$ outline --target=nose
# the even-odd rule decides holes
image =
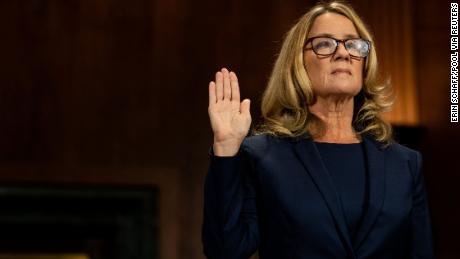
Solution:
[[[347,59],[347,61],[350,57],[349,53],[346,49],[345,47],[345,43],[343,42],[339,42],[336,50],[334,54],[334,59],[340,59],[338,58]]]

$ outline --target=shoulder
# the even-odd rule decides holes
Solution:
[[[283,147],[288,147],[291,140],[290,138],[282,137],[275,136],[267,134],[261,134],[249,136],[245,138],[242,144],[242,148],[245,152],[249,153],[254,156],[260,156],[268,153],[273,151],[277,152],[283,149]]]
[[[422,154],[418,151],[416,150],[395,142],[390,145],[386,150],[387,156],[390,160],[391,162],[391,158],[396,158],[399,160],[403,159],[402,160],[408,163],[411,172],[413,176],[421,171],[422,163]]]
[[[418,155],[419,156],[421,155],[419,151],[415,150],[403,145],[396,142],[394,143],[393,143],[386,149],[388,149],[387,152],[389,152],[393,153],[398,156],[411,160],[412,159],[416,159]]]
[[[422,154],[418,151],[414,149],[407,147],[396,142],[394,143],[393,143],[387,148],[387,152],[394,156],[397,156],[403,159],[408,160],[415,160],[420,159],[421,155]]]
[[[254,135],[246,137],[243,142],[242,145],[243,150],[250,153],[255,153],[262,152],[267,149],[270,144],[272,136],[266,135],[267,134],[263,134],[259,135]]]

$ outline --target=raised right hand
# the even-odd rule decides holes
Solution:
[[[232,156],[237,153],[242,142],[248,133],[251,124],[250,105],[250,99],[245,99],[240,104],[240,94],[237,76],[234,72],[230,72],[225,68],[217,72],[215,78],[215,82],[211,81],[209,85],[209,102],[208,111],[212,128],[214,135],[214,155],[219,156]]]

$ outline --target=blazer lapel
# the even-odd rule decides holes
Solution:
[[[297,141],[294,145],[294,149],[297,156],[317,186],[323,197],[336,223],[346,249],[349,255],[353,255],[353,259],[355,257],[351,243],[350,235],[345,221],[342,207],[339,201],[339,197],[334,184],[325,167],[321,159],[319,152],[311,139]]]
[[[363,139],[367,165],[369,189],[368,205],[356,235],[354,242],[353,242],[355,252],[358,249],[370,231],[378,215],[382,208],[384,197],[385,186],[384,185],[385,181],[384,156],[384,151],[379,148],[379,144],[369,136],[363,134]]]

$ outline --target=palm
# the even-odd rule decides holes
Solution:
[[[229,73],[226,69],[222,69],[222,72],[217,72],[216,77],[216,82],[211,82],[209,86],[209,105],[208,110],[212,128],[214,135],[214,141],[222,143],[228,142],[235,143],[240,143],[248,133],[251,122],[251,118],[249,110],[249,100],[245,100],[240,103],[240,96],[239,87],[236,75],[233,72]]]

